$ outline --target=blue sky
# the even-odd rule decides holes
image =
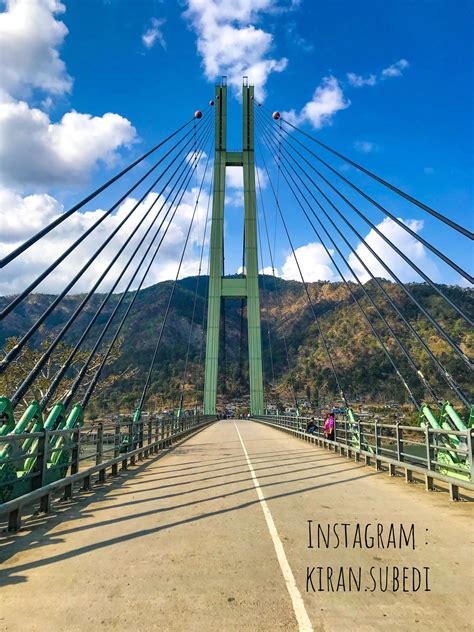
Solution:
[[[143,0],[86,0],[60,3],[56,0],[18,0],[0,4],[3,15],[17,11],[15,20],[28,19],[28,11],[37,12],[35,33],[49,33],[48,54],[42,59],[41,47],[27,60],[12,57],[27,26],[8,33],[5,68],[0,75],[0,100],[7,110],[4,121],[25,102],[24,117],[39,110],[55,125],[70,111],[100,117],[112,112],[122,118],[113,122],[113,140],[102,156],[99,147],[73,178],[54,178],[47,174],[29,181],[0,168],[3,203],[23,205],[27,195],[38,194],[35,210],[39,219],[45,204],[52,206],[43,219],[72,203],[191,116],[213,96],[213,77],[225,73],[237,84],[249,63],[257,87],[268,108],[290,112],[304,129],[368,167],[406,191],[464,225],[472,225],[473,176],[472,27],[472,2],[439,0],[293,1],[253,0],[198,2]],[[349,170],[345,172],[396,214],[466,268],[472,269],[472,251],[461,237],[421,211],[399,203],[398,199]],[[290,219],[295,246],[304,247],[317,241],[282,184],[281,206]],[[460,276],[422,251],[414,254],[437,281],[457,283]],[[339,91],[332,94],[333,111],[322,117],[305,115],[318,87],[324,101],[330,81]],[[240,140],[240,105],[230,89],[229,140],[237,150]],[[308,277],[314,281],[329,264],[322,255],[313,268],[311,256],[320,256],[318,249],[301,251]],[[226,272],[235,272],[240,264],[241,240],[226,240]],[[291,276],[288,246],[280,229],[276,257],[278,272]],[[242,219],[237,194],[226,212],[227,236],[235,235]],[[12,134],[7,150],[20,152],[22,166],[33,152],[26,141]],[[275,213],[269,186],[264,193],[271,219]],[[25,261],[20,277],[27,279],[35,260]],[[5,249],[22,237],[17,226]],[[366,236],[370,229],[354,219],[355,226]],[[80,142],[88,144],[88,126],[81,131]],[[375,224],[384,219],[377,211],[369,211]],[[113,166],[104,164],[103,156],[114,157]],[[104,196],[93,211],[112,199]],[[338,280],[333,268],[325,277]],[[172,277],[172,254],[166,272]],[[18,74],[8,71],[18,64]],[[331,161],[339,169],[341,161]],[[227,65],[224,57],[231,50]]]

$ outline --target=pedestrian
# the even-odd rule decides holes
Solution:
[[[324,433],[327,439],[334,441],[334,435],[335,419],[334,415],[331,411],[327,417],[324,424]]]

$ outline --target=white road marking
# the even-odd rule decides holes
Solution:
[[[260,486],[241,435],[237,426],[234,421],[235,427],[240,440],[260,503],[275,550],[280,567],[290,596],[300,632],[313,632],[313,627],[305,608],[301,594],[297,586],[274,522],[273,518]]]

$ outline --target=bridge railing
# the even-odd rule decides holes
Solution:
[[[315,417],[272,416],[254,416],[253,419],[279,428],[307,441],[317,444],[359,461],[362,456],[367,465],[373,465],[378,470],[386,469],[391,476],[396,476],[400,470],[404,470],[406,482],[412,482],[414,473],[423,474],[427,491],[434,490],[434,480],[447,482],[452,500],[459,500],[459,488],[474,491],[474,429],[459,431],[385,423],[377,419],[351,421],[347,419],[336,419],[333,439],[329,439],[324,432],[324,419]],[[314,423],[315,428],[311,431],[306,430],[310,421]]]
[[[47,513],[50,509],[53,494],[61,492],[64,499],[72,499],[75,489],[89,490],[94,483],[104,483],[109,469],[112,476],[118,476],[119,470],[126,471],[128,467],[164,449],[216,420],[215,416],[192,415],[180,418],[144,419],[138,422],[121,420],[62,430],[43,430],[39,432],[11,433],[0,437],[0,523],[6,516],[8,531],[14,531],[20,528],[22,510],[39,502],[39,511]]]

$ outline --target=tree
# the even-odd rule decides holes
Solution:
[[[34,368],[41,357],[51,344],[53,338],[49,337],[42,341],[38,349],[25,345],[17,358],[9,365],[7,369],[0,377],[0,393],[10,398]],[[28,404],[34,399],[40,400],[46,393],[54,377],[68,358],[73,349],[71,345],[59,343],[18,405],[17,411],[21,414]],[[103,376],[98,381],[95,387],[90,401],[98,400],[105,391],[113,386],[116,382],[129,379],[138,369],[128,367],[117,373],[111,372],[105,368],[113,365],[121,355],[122,340],[120,338],[114,346],[105,363]],[[90,350],[79,350],[73,357],[71,364],[59,384],[52,401],[62,401],[90,354]],[[92,359],[81,383],[80,389],[83,393],[93,379],[105,356],[105,352],[97,352]],[[6,342],[3,350],[5,354],[19,341],[17,337],[9,337]]]

